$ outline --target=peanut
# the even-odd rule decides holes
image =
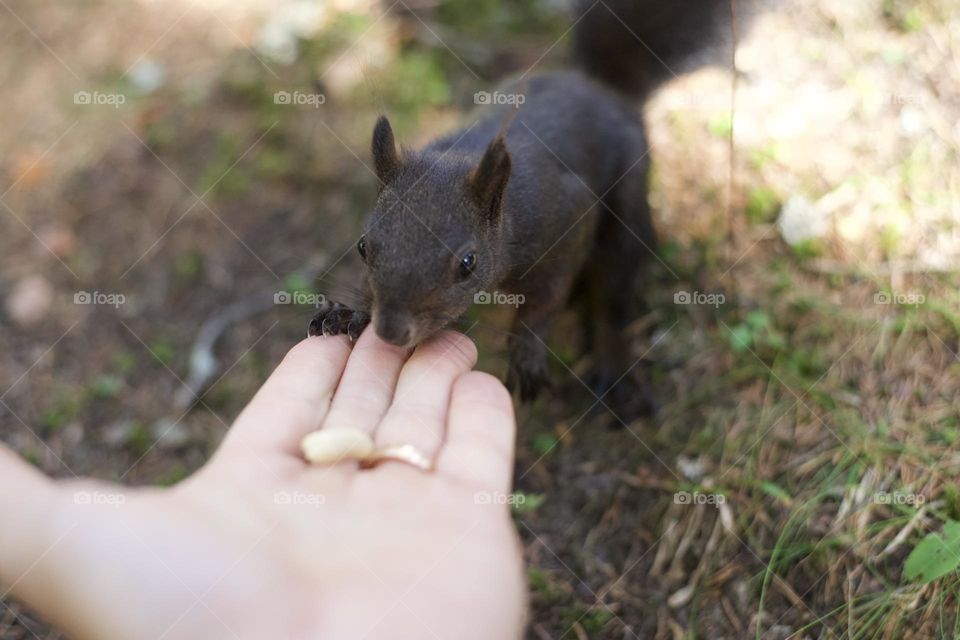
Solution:
[[[372,438],[366,433],[357,429],[347,428],[328,428],[309,433],[301,440],[301,448],[304,456],[311,464],[333,464],[341,461],[352,460],[361,460],[370,456],[374,448]]]

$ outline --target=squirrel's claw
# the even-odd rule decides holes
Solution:
[[[333,336],[345,334],[354,342],[370,322],[370,316],[367,312],[354,310],[339,303],[325,303],[309,323],[307,331],[307,337],[323,335]]]

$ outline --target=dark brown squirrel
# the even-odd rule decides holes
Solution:
[[[414,346],[461,316],[481,294],[522,294],[508,341],[509,359],[508,386],[528,401],[548,382],[548,352],[544,340],[550,322],[574,294],[586,312],[588,344],[594,352],[596,393],[605,393],[630,365],[622,330],[634,316],[635,281],[641,268],[656,252],[657,239],[648,204],[649,146],[637,107],[659,84],[698,63],[697,55],[729,33],[731,0],[589,0],[576,3],[574,35],[577,69],[535,75],[498,89],[499,95],[523,96],[522,105],[494,104],[482,108],[475,123],[433,141],[420,150],[398,150],[389,120],[380,116],[373,131],[372,152],[380,193],[356,247],[364,261],[370,309],[359,310],[328,303],[309,324],[308,335],[347,333],[355,340],[370,321],[385,342],[401,346]]]

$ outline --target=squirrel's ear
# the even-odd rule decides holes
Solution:
[[[503,194],[511,172],[512,160],[502,136],[498,136],[488,146],[479,164],[471,173],[468,179],[469,191],[473,199],[487,215],[491,223],[498,223],[500,219]]]
[[[397,149],[392,128],[386,116],[380,116],[377,121],[372,135],[372,152],[376,174],[380,182],[379,191],[393,178],[400,166],[400,160]]]

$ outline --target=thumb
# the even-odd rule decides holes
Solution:
[[[0,443],[0,513],[5,514],[0,530],[0,594],[5,594],[13,589],[37,559],[34,552],[44,530],[43,523],[49,505],[54,493],[54,485],[52,481],[5,446]]]

